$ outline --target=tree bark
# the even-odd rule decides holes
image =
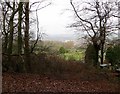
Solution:
[[[30,52],[29,48],[30,50],[29,45],[29,2],[25,2],[25,29],[24,34],[25,32],[24,36],[25,46],[24,50],[25,56],[26,70],[28,72],[32,71],[31,70],[30,59],[30,54],[29,50]]]
[[[104,62],[104,55],[105,43],[106,37],[105,33],[106,35],[106,30],[104,30],[103,35],[103,40],[101,42],[101,64],[105,63]]]
[[[8,33],[6,33],[4,39],[5,40],[3,46],[3,53],[7,53],[8,40]]]
[[[22,17],[23,7],[23,2],[20,2],[19,5],[18,19],[18,54],[22,54],[22,34],[21,30],[22,32],[22,26],[21,28],[22,24],[21,26],[22,21]]]
[[[2,9],[3,21],[3,33],[5,33],[3,46],[3,53],[7,53],[7,49],[8,41],[8,32],[7,34],[5,26],[6,22],[5,23],[6,19],[5,21],[6,13],[3,12],[5,11],[3,7]]]
[[[95,50],[95,54],[96,54],[94,66],[98,66],[99,64],[99,45],[96,43],[93,44]]]
[[[14,14],[13,14],[15,10],[15,2],[13,2],[13,12],[10,18],[9,24],[10,26],[10,33],[9,38],[8,51],[9,54],[12,54],[13,42],[13,34],[14,30],[13,26]]]

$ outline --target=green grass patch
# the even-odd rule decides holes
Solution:
[[[63,53],[65,54],[60,54],[60,56],[66,60],[77,60],[75,61],[83,60],[84,56],[84,51],[71,51],[73,52]]]

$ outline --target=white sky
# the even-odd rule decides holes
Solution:
[[[67,25],[71,23],[72,23],[72,18],[73,20],[72,16],[73,14],[70,10],[66,10],[66,9],[70,9],[71,8],[70,1],[68,0],[52,0],[52,4],[49,6],[43,9],[38,12],[39,19],[39,23],[40,27],[42,27],[45,33],[48,34],[53,34],[51,35],[56,34],[64,34],[68,33],[69,34],[73,34],[72,30],[71,32],[70,29],[66,28]]]
[[[70,4],[70,0],[52,0],[52,4],[49,6],[43,9],[38,12],[39,18],[39,22],[40,28],[42,27],[45,33],[48,34],[72,34],[74,33],[72,29],[70,29],[66,28],[67,25],[74,22],[74,16],[73,18],[74,12],[72,12],[69,10],[66,9],[71,9],[71,10],[73,9]],[[73,1],[77,1],[79,0],[75,0]],[[107,1],[111,1],[113,0],[109,0]],[[80,0],[83,1],[85,0]],[[91,1],[93,0],[88,0]]]
[[[39,23],[39,28],[41,28],[42,27],[44,31],[42,31],[48,35],[63,34],[74,34],[74,30],[72,29],[70,29],[66,28],[67,25],[73,23],[74,21],[74,12],[72,12],[69,10],[66,9],[71,9],[72,11],[72,8],[70,4],[70,0],[51,0],[52,2],[52,4],[47,7],[43,9],[38,11]],[[30,0],[30,2],[40,1],[42,0]],[[78,0],[72,0],[75,1],[80,1]],[[110,1],[115,1],[113,0],[107,0]],[[80,0],[83,1],[85,0]],[[91,1],[93,0],[88,0]]]

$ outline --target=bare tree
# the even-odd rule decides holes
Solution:
[[[39,28],[39,24],[37,11],[36,9],[36,13],[37,25],[37,38],[35,42],[31,47],[31,53],[33,53],[34,49],[35,48],[37,43],[39,40],[40,36],[39,32],[40,32]]]
[[[2,15],[3,19],[0,19],[2,24],[2,28],[3,42],[3,46],[4,52],[3,50],[3,55],[7,55],[8,57],[7,62],[10,62],[12,65],[11,59],[12,61],[12,56],[17,56],[21,58],[22,52],[24,56],[25,54],[25,59],[23,61],[26,65],[27,66],[26,69],[30,69],[26,71],[31,71],[30,60],[30,52],[33,52],[36,45],[38,41],[41,36],[39,36],[39,31],[40,33],[39,27],[39,23],[37,13],[37,11],[42,9],[46,7],[52,3],[50,2],[46,3],[41,6],[40,5],[45,1],[47,2],[48,0],[41,0],[37,2],[32,3],[32,5],[29,1],[27,2],[16,2],[16,0],[13,1],[15,2],[4,2],[0,3],[2,10]],[[30,29],[31,22],[34,22],[37,21],[37,38],[35,42],[31,48],[30,50]],[[38,19],[33,21],[30,18],[30,13],[33,13],[36,12],[36,19]],[[34,5],[36,6],[37,3],[37,7],[38,6],[35,11],[31,9],[33,6]],[[24,52],[21,51],[24,49]],[[14,46],[15,44],[16,48]],[[25,40],[22,40],[23,39]]]
[[[18,12],[18,7],[16,10],[15,7],[15,2],[13,2],[13,6],[12,6],[7,2],[5,3],[12,9],[12,13],[10,17],[9,24],[10,29],[9,32],[10,32],[9,37],[8,50],[8,54],[12,54],[13,45],[13,41],[14,27],[14,17],[17,12]]]
[[[2,28],[1,28],[3,36],[5,37],[3,37],[4,39],[2,46],[3,45],[2,49],[3,47],[3,52],[6,53],[7,52],[8,38],[8,32],[7,31],[9,30],[6,30],[6,20],[8,9],[9,8],[6,4],[5,6],[5,3],[1,3],[2,11],[2,19],[1,24],[2,22]]]
[[[39,11],[47,7],[52,4],[51,1],[47,0],[43,0],[35,2],[30,5],[30,11],[31,13],[35,13],[36,15],[36,21],[37,31],[36,29],[37,32],[36,33],[37,37],[35,41],[31,46],[31,50],[30,48],[31,51],[30,51],[32,54],[39,40],[41,41],[44,33],[41,33],[42,28],[41,30],[39,27],[39,22],[38,11]],[[36,8],[32,9],[32,5],[33,7],[35,4]],[[45,4],[42,6],[41,6],[44,2]]]
[[[89,36],[90,40],[91,41],[93,45],[95,50],[96,56],[97,57],[95,61],[97,66],[98,62],[99,56],[101,60],[100,63],[103,64],[104,56],[104,48],[106,47],[104,47],[106,39],[106,36],[111,32],[115,30],[116,26],[117,25],[113,19],[114,18],[116,18],[116,16],[115,16],[117,12],[116,7],[116,3],[114,2],[115,3],[107,2],[100,2],[97,0],[96,0],[93,2],[86,2],[84,3],[85,5],[80,11],[78,7],[77,9],[74,4],[73,0],[70,0],[70,4],[71,4],[74,11],[76,15],[76,17],[80,20],[76,22],[78,23],[76,25],[76,23],[71,26],[76,27],[81,27],[82,29],[82,31],[86,31],[88,36]],[[99,53],[100,50],[100,55]]]
[[[25,24],[24,37],[25,46],[24,50],[25,56],[25,63],[27,64],[28,68],[26,68],[30,70],[28,71],[31,71],[30,60],[30,54],[29,50],[30,52],[29,43],[29,1],[27,2],[25,2]]]
[[[18,54],[22,54],[22,43],[23,45],[22,40],[22,26],[23,18],[22,20],[23,10],[23,2],[19,2],[19,6],[18,17]]]

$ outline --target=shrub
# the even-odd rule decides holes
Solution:
[[[120,66],[120,45],[116,45],[112,47],[110,47],[108,48],[106,54],[106,60],[110,63],[111,63],[112,66],[116,66],[116,65]]]
[[[60,47],[59,52],[61,54],[67,53],[69,51],[63,47]]]
[[[25,70],[24,57],[25,56],[21,56],[15,55],[17,56],[11,56],[11,58],[9,62],[8,60],[8,56],[7,55],[3,55],[2,58],[2,71],[4,72],[9,71],[20,72],[24,72]]]
[[[91,44],[89,44],[85,52],[85,62],[87,63],[91,63],[95,64],[96,62],[95,61],[97,57],[96,56],[95,49],[94,51],[94,46]]]

